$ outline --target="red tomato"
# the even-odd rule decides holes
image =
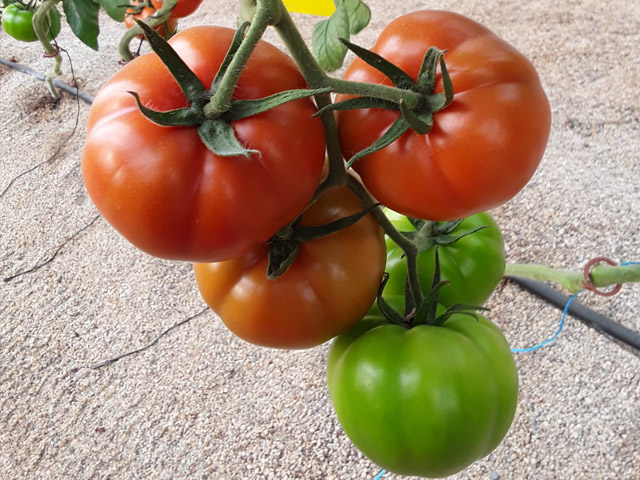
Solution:
[[[91,108],[82,160],[82,171],[87,191],[101,213],[122,235],[143,251],[162,258],[199,262],[224,260],[244,254],[263,244],[280,229],[295,219],[311,199],[320,180],[325,157],[324,130],[320,119],[311,117],[317,110],[311,99],[293,101],[257,115],[232,122],[237,138],[246,147],[259,150],[262,155],[220,157],[211,152],[201,140],[195,127],[165,127],[154,124],[141,113],[130,91],[137,92],[143,104],[157,110],[166,111],[186,106],[186,100],[178,85],[155,53],[149,53],[134,59],[109,80],[97,95]],[[234,99],[257,99],[285,90],[306,88],[306,84],[292,59],[271,44],[260,41],[242,74],[234,94]],[[173,37],[169,42],[206,87],[210,86],[231,43],[235,31],[222,27],[205,26],[186,29]]]
[[[405,15],[391,22],[382,32],[372,50],[398,66],[416,80],[425,54],[431,45],[446,51],[444,57],[453,85],[455,95],[451,104],[435,114],[432,131],[421,135],[411,129],[390,145],[357,161],[354,167],[371,193],[384,205],[407,216],[433,220],[454,220],[493,208],[509,200],[523,188],[535,171],[544,153],[550,130],[551,113],[548,101],[535,68],[521,53],[480,24],[455,13],[440,11],[421,11]],[[362,109],[336,112],[344,156],[349,158],[381,137],[399,116],[397,110]],[[360,59],[355,59],[346,70],[344,78],[352,81],[390,85],[390,79]],[[444,91],[439,72],[435,92]],[[345,100],[348,96],[340,95],[337,100]]]
[[[294,262],[283,275],[273,280],[267,279],[268,247],[264,246],[244,256],[223,262],[193,265],[200,294],[234,334],[250,343],[277,348],[304,348],[316,346],[347,330],[364,316],[376,297],[385,264],[385,244],[382,230],[371,215],[367,215],[351,226],[336,233],[303,243]],[[302,225],[322,225],[362,210],[361,202],[345,187],[336,187],[326,192],[304,213],[301,221]]]
[[[144,7],[140,13],[134,15],[134,10],[128,8],[125,18],[125,24],[128,29],[135,25],[135,18],[143,21],[147,18],[155,14],[156,10],[150,7]],[[167,33],[174,34],[177,28],[178,21],[175,18],[171,17],[164,22],[154,27],[154,30],[163,37],[169,36]],[[144,38],[144,35],[140,34],[136,38]],[[168,27],[169,32],[166,31]]]
[[[178,0],[176,5],[171,12],[171,18],[180,18],[185,17],[195,12],[198,7],[199,7],[203,0]],[[160,0],[152,0],[152,3],[158,10],[164,3]]]

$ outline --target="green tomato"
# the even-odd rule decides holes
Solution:
[[[518,392],[518,374],[508,343],[499,329],[485,317],[454,314],[442,326],[420,325],[409,328],[388,323],[379,316],[371,314],[344,335],[338,336],[330,348],[327,370],[328,387],[332,403],[344,431],[354,444],[372,461],[386,470],[402,475],[430,477],[444,477],[458,472],[495,449],[506,435],[515,414]]]
[[[484,226],[488,227],[465,236],[450,244],[440,246],[439,255],[442,280],[449,280],[449,284],[440,289],[439,303],[447,307],[459,303],[482,306],[492,294],[504,274],[505,264],[503,237],[496,223],[488,213],[478,213],[463,220],[459,225],[449,232],[441,232],[440,236],[457,236]],[[404,295],[407,267],[402,249],[387,236],[387,263],[385,269],[390,275],[383,294],[384,299],[392,295]],[[435,244],[418,255],[418,272],[422,290],[425,295],[430,291],[435,269]],[[397,230],[404,231],[417,231],[408,218],[395,212],[386,209],[387,215]],[[441,222],[431,224],[436,228],[443,229],[447,224]]]
[[[35,10],[18,3],[13,3],[6,7],[2,14],[2,25],[7,34],[20,41],[29,42],[37,41],[38,39],[32,23]],[[49,39],[51,40],[59,34],[61,27],[61,19],[60,14],[56,8],[51,8],[47,14],[48,25],[45,25],[45,30],[49,29]]]

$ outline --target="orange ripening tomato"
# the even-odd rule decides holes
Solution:
[[[109,223],[139,249],[157,257],[195,262],[221,261],[247,253],[268,241],[276,232],[296,218],[312,198],[321,178],[325,157],[325,138],[321,119],[311,117],[318,110],[311,99],[296,100],[231,123],[238,140],[243,146],[260,151],[249,156],[217,156],[200,139],[197,127],[166,127],[155,124],[142,114],[130,92],[137,92],[142,104],[159,111],[169,111],[187,106],[187,100],[175,80],[155,52],[141,56],[128,63],[102,87],[91,107],[82,159],[82,172],[86,188],[95,205]],[[254,50],[239,79],[233,99],[258,99],[286,90],[308,88],[293,60],[271,44],[261,41]],[[208,89],[226,56],[235,32],[223,27],[204,26],[184,29],[168,42]]]
[[[132,28],[135,24],[135,19],[143,21],[156,13],[156,10],[150,7],[144,7],[140,13],[134,14],[133,10],[128,9],[125,18],[125,24],[127,28]],[[172,35],[176,32],[178,23],[177,19],[170,17],[165,21],[155,26],[154,29],[160,36],[165,37]],[[136,38],[142,39],[145,35],[139,34]]]
[[[273,280],[267,279],[268,245],[241,257],[222,262],[193,265],[200,292],[206,302],[234,334],[247,341],[259,345],[278,348],[307,348],[316,346],[346,331],[366,314],[376,297],[384,269],[386,249],[382,230],[372,215],[367,215],[352,226],[324,237],[302,243],[295,261],[283,275]],[[323,194],[302,216],[301,225],[322,225],[363,210],[359,200],[345,187],[334,187]]]
[[[418,11],[395,19],[384,29],[371,50],[399,67],[416,81],[425,53],[432,46],[445,51],[444,59],[452,81],[454,93],[453,101],[445,108],[435,113],[431,131],[423,135],[410,129],[390,145],[355,162],[354,167],[371,193],[384,205],[406,216],[437,221],[460,219],[495,207],[514,197],[531,178],[543,156],[550,132],[551,113],[549,103],[535,68],[521,53],[480,24],[458,14],[442,11]],[[382,136],[400,115],[399,111],[368,108],[336,112],[343,153],[347,159],[367,147]],[[378,84],[391,85],[389,78],[357,57],[348,67],[344,75],[345,80]],[[444,91],[439,69],[434,92]],[[351,97],[338,95],[337,102]]]

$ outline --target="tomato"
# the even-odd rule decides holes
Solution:
[[[439,257],[442,280],[449,280],[450,283],[441,289],[439,299],[441,304],[448,307],[458,303],[481,306],[488,300],[503,276],[505,267],[504,242],[500,229],[491,216],[487,212],[474,215],[465,219],[447,235],[455,237],[482,227],[487,227],[465,236],[450,244],[439,246]],[[387,257],[386,270],[390,276],[383,293],[385,299],[391,295],[404,295],[407,270],[404,252],[387,236]],[[435,244],[418,255],[418,272],[424,296],[430,291],[435,270]],[[398,230],[408,232],[416,230],[407,218],[394,212],[387,210],[387,215]],[[442,224],[438,223],[434,227],[442,228]]]
[[[180,18],[185,17],[195,12],[200,5],[204,0],[178,0],[176,6],[172,9],[171,14],[171,18]],[[152,0],[152,5],[157,9],[161,9],[163,2],[159,0]]]
[[[134,14],[134,9],[128,9],[125,18],[125,24],[127,28],[131,28],[136,24],[134,19],[138,19],[142,21],[156,13],[156,9],[149,7],[144,7],[140,13]],[[176,32],[178,23],[177,19],[170,17],[164,22],[154,27],[154,30],[163,37],[171,36]],[[136,36],[139,38],[144,38],[144,35],[141,34]]]
[[[205,301],[235,335],[251,343],[270,347],[287,348],[304,348],[316,346],[345,331],[364,316],[375,298],[380,284],[384,266],[385,247],[382,230],[371,215],[367,215],[351,226],[330,235],[302,243],[295,261],[283,275],[273,280],[267,279],[268,247],[264,246],[241,257],[218,263],[196,264],[194,268],[199,290]],[[302,216],[301,225],[323,225],[362,210],[361,202],[345,187],[336,187],[324,193]]]
[[[143,251],[162,258],[202,262],[219,261],[245,254],[268,241],[277,231],[295,219],[311,199],[321,178],[325,157],[324,130],[320,119],[311,117],[317,110],[311,99],[296,100],[251,117],[232,122],[234,132],[241,143],[262,153],[249,156],[218,157],[200,139],[196,127],[165,127],[154,124],[141,113],[130,91],[137,92],[143,104],[158,110],[171,110],[186,106],[186,99],[177,84],[155,53],[149,53],[135,59],[126,65],[108,81],[97,95],[91,107],[82,159],[82,171],[87,191],[100,212],[122,235]],[[263,41],[258,44],[240,78],[233,99],[257,99],[285,90],[307,87],[293,60],[274,46]],[[210,86],[232,41],[234,31],[223,27],[204,26],[186,29],[173,37],[169,42],[206,87]]]
[[[4,8],[2,15],[2,25],[7,34],[20,41],[29,42],[37,41],[38,39],[32,23],[33,17],[35,13],[34,9],[18,3],[13,3]],[[51,40],[59,34],[61,27],[61,19],[60,14],[56,8],[51,8],[48,12],[46,18],[48,23],[45,27],[49,34],[48,37]]]
[[[441,326],[421,325],[410,328],[387,323],[380,317],[368,317],[347,333],[336,338],[330,349],[327,368],[327,378],[330,397],[338,418],[347,436],[370,460],[388,471],[402,475],[429,477],[444,477],[458,472],[491,452],[504,438],[512,422],[517,404],[518,378],[516,367],[506,339],[497,327],[485,317],[454,314]]]
[[[424,55],[431,45],[446,51],[444,57],[453,85],[454,99],[446,108],[434,114],[433,127],[428,134],[420,134],[410,129],[390,145],[355,162],[354,167],[371,193],[384,205],[407,216],[432,220],[455,220],[496,207],[514,197],[531,178],[543,156],[549,136],[551,116],[549,104],[536,70],[528,60],[512,46],[478,23],[455,13],[442,11],[418,11],[395,19],[382,31],[372,50],[401,68],[415,80],[418,75]],[[369,108],[337,112],[342,149],[346,159],[372,144],[392,125],[399,115],[398,111]],[[344,80],[390,85],[390,79],[357,57],[346,69]],[[444,91],[439,72],[435,92]],[[337,101],[346,100],[347,96],[339,94]]]

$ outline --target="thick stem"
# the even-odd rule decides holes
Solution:
[[[215,93],[209,102],[203,109],[204,113],[207,118],[216,118],[222,113],[226,112],[230,107],[234,91],[240,76],[250,56],[269,25],[279,16],[280,9],[284,8],[278,0],[259,0],[257,4],[257,9],[244,38],[240,46],[234,55]]]
[[[138,25],[134,25],[125,32],[120,41],[118,47],[118,51],[123,61],[128,62],[133,60],[134,56],[129,47],[130,43],[139,35],[144,33]],[[176,6],[178,0],[165,0],[160,9],[151,17],[149,17],[143,21],[152,27],[166,22],[170,15],[171,10]]]
[[[281,17],[274,26],[288,50],[296,62],[302,74],[310,88],[321,88],[329,86],[330,77],[326,74],[314,57],[292,19],[287,10],[283,7]],[[341,151],[335,118],[332,112],[326,111],[321,116],[324,126],[329,166],[328,176],[321,186],[321,190],[337,185],[346,183],[347,179],[346,169]],[[329,93],[314,96],[319,109],[331,104],[331,97]]]
[[[52,68],[47,74],[45,80],[49,90],[54,99],[59,99],[60,95],[53,83],[53,79],[61,75],[61,68],[62,58],[58,48],[54,47],[49,40],[48,35],[47,13],[61,0],[45,0],[37,9],[33,17],[32,22],[35,32],[47,55],[54,59],[54,64]]]
[[[584,278],[582,272],[576,272],[557,269],[545,265],[531,264],[507,264],[505,270],[505,275],[522,277],[540,281],[552,282],[561,285],[572,293],[576,293],[584,288]],[[640,282],[640,265],[636,264],[616,266],[596,266],[591,270],[590,275],[591,282],[597,288],[626,283]]]

